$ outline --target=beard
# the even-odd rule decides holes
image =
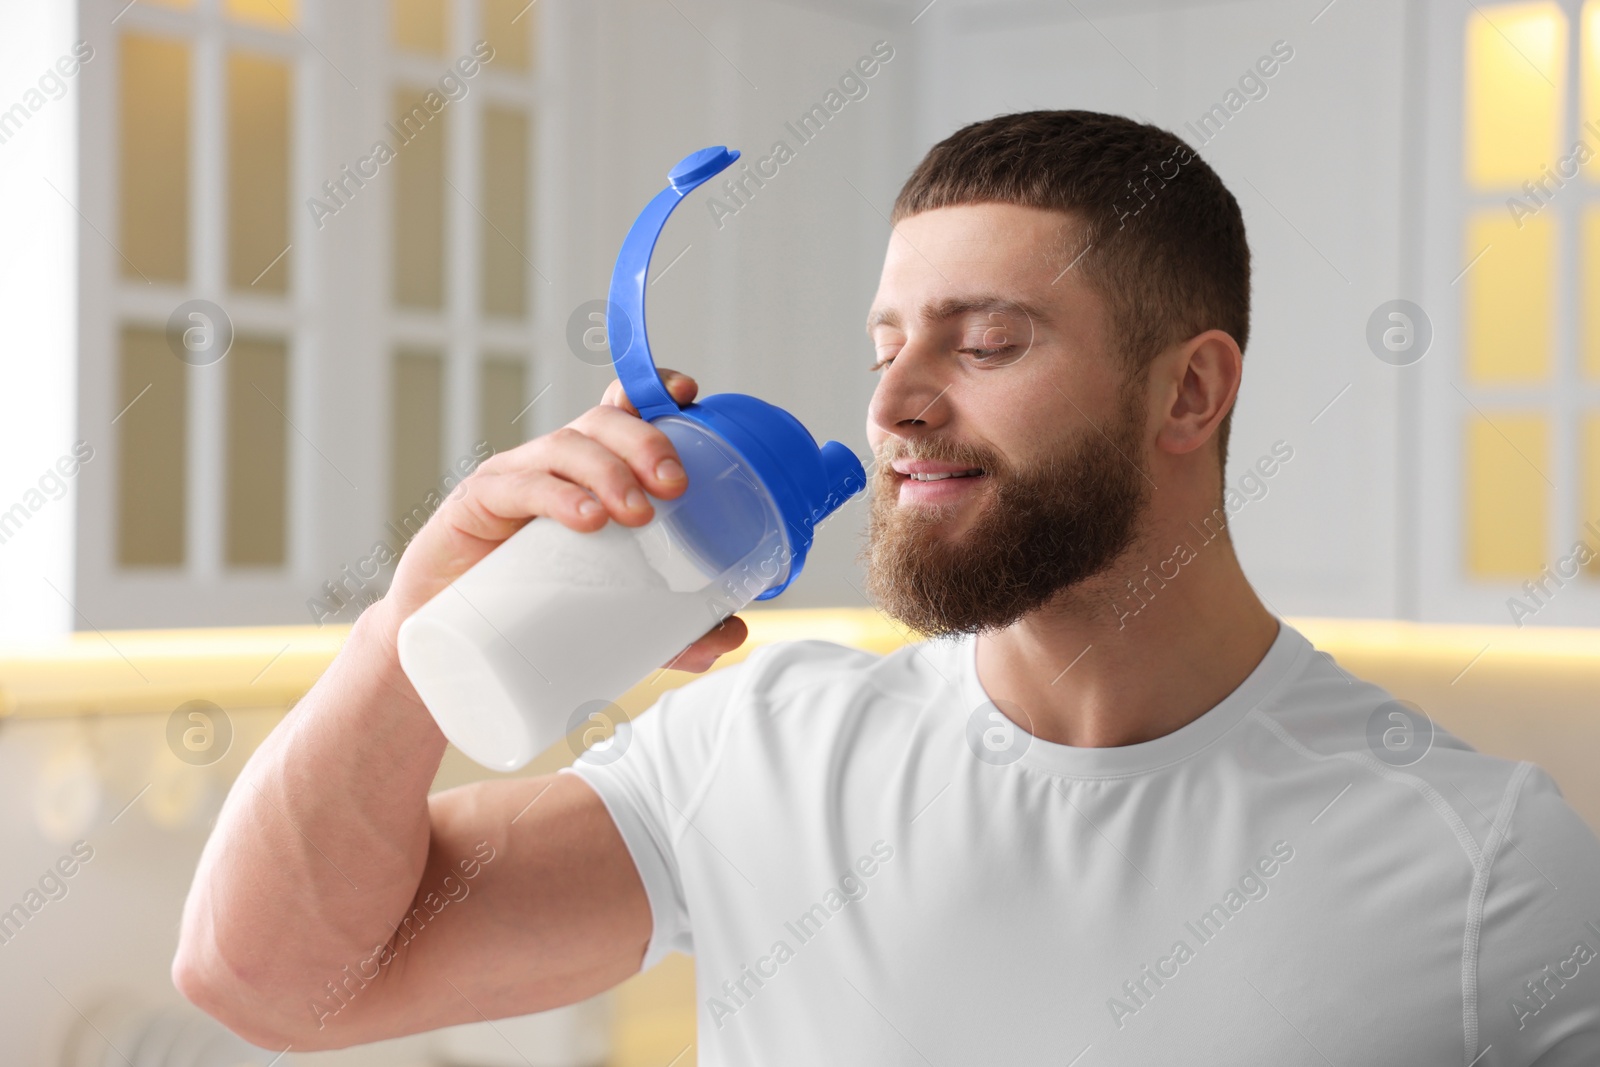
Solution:
[[[1136,542],[1139,521],[1147,505],[1149,484],[1135,461],[1142,456],[1143,391],[1129,386],[1122,394],[1115,421],[1099,430],[1089,427],[1062,451],[1026,468],[1010,467],[992,449],[935,438],[891,438],[880,453],[871,486],[868,539],[861,556],[867,570],[867,592],[886,613],[922,635],[936,637],[1001,630],[1106,570]],[[900,477],[890,466],[896,459],[923,459],[982,469],[987,484],[977,500],[934,505],[897,505]],[[981,507],[968,529],[957,537],[946,532],[962,507]]]

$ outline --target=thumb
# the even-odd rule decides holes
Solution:
[[[661,374],[670,395],[680,404],[686,404],[692,401],[698,393],[698,384],[692,377],[670,369],[663,369]]]
[[[681,405],[691,402],[698,393],[698,384],[692,377],[668,368],[659,368],[658,372],[669,394],[675,402]],[[623,388],[620,381],[612,381],[606,389],[601,401],[602,404],[619,407],[628,412],[637,415],[637,410]]]

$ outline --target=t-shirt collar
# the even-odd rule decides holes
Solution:
[[[1311,647],[1309,640],[1279,617],[1279,631],[1264,657],[1239,686],[1206,712],[1179,729],[1150,741],[1124,746],[1092,748],[1069,746],[1029,736],[1026,749],[1016,762],[1058,776],[1085,778],[1112,778],[1147,773],[1183,760],[1212,744],[1296,672]],[[979,682],[976,666],[976,639],[969,635],[952,642],[951,656],[957,672],[965,711],[969,712],[991,701]]]

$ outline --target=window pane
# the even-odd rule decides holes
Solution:
[[[1582,216],[1581,237],[1580,300],[1583,319],[1582,327],[1583,349],[1581,359],[1584,375],[1591,379],[1600,380],[1600,205],[1589,205]]]
[[[526,367],[523,361],[513,354],[491,354],[483,360],[480,372],[480,439],[486,441],[494,452],[506,451],[519,445],[527,439],[526,427],[530,418],[525,412]]]
[[[182,282],[188,277],[188,207],[190,52],[185,43],[127,33],[121,38],[120,105],[120,208],[119,243],[123,277]]]
[[[432,509],[429,494],[436,493],[444,468],[442,422],[443,360],[439,353],[403,349],[394,356],[391,439],[391,511],[395,524],[408,539],[421,529]]]
[[[533,29],[538,11],[536,0],[484,0],[482,12],[485,39],[495,50],[492,66],[525,70],[531,65]]]
[[[1523,414],[1489,411],[1487,420],[1475,412],[1467,415],[1465,460],[1466,562],[1469,576],[1481,578],[1519,578],[1536,575],[1545,564],[1549,487],[1540,472],[1550,470],[1547,420],[1543,414]]]
[[[1600,129],[1600,0],[1589,0],[1582,9],[1580,54],[1581,76],[1581,120],[1589,130]],[[1600,180],[1600,162],[1593,157],[1583,166],[1590,180]],[[1584,130],[1578,135],[1588,143],[1589,139]]]
[[[242,338],[236,339],[226,359],[227,405],[226,562],[230,565],[282,565],[286,558],[287,514],[288,353],[283,341]]]
[[[1538,177],[1543,166],[1553,165],[1560,154],[1561,102],[1566,74],[1566,17],[1556,3],[1536,2],[1482,7],[1467,15],[1465,70],[1465,167],[1468,181],[1480,188],[1520,188],[1524,181]]]
[[[444,297],[443,263],[444,245],[445,113],[433,114],[424,103],[432,89],[401,89],[394,94],[395,118],[390,132],[394,137],[396,180],[394,228],[394,269],[395,299],[398,304],[426,308],[442,308]]]
[[[1588,576],[1600,579],[1600,413],[1592,413],[1582,422],[1580,442],[1580,477],[1583,481],[1580,497],[1579,538],[1597,552],[1584,569]]]
[[[280,30],[291,30],[298,15],[298,0],[225,0],[224,9],[229,16],[240,21]]]
[[[445,0],[391,0],[391,34],[394,47],[400,50],[443,56],[446,49],[447,6]]]
[[[121,566],[181,566],[185,548],[187,366],[171,353],[162,330],[127,326],[121,332],[116,428],[118,437],[118,506],[117,559]]]
[[[291,75],[287,63],[243,53],[231,53],[228,60],[228,168],[229,280],[234,287],[281,293],[288,290],[290,256],[284,254],[289,242],[289,170]]]
[[[521,111],[497,106],[484,107],[482,223],[481,232],[483,309],[486,313],[522,317],[526,309],[526,273],[529,259],[528,224],[528,167],[529,121]]]
[[[1515,221],[1499,207],[1478,211],[1468,220],[1462,266],[1484,253],[1463,277],[1466,337],[1465,350],[1467,373],[1474,382],[1486,384],[1535,383],[1547,380],[1552,366],[1555,237],[1553,219],[1548,213]]]

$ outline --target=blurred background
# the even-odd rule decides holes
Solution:
[[[899,186],[928,147],[964,123],[1017,109],[1086,108],[1130,115],[1177,132],[1218,171],[1242,205],[1255,258],[1254,315],[1227,474],[1232,532],[1247,573],[1272,608],[1487,750],[1545,764],[1594,825],[1600,626],[1600,159],[1600,0],[1496,3],[1444,0],[467,0],[5,0],[0,12],[0,419],[0,903],[0,955],[0,1058],[9,1063],[266,1064],[178,1003],[166,978],[181,900],[215,808],[250,749],[312,681],[437,499],[485,457],[561,425],[595,402],[611,376],[598,317],[625,229],[683,155],[712,143],[738,148],[759,177],[709,183],[674,214],[657,248],[649,291],[653,349],[703,387],[767,397],[864,457],[870,350],[863,333]],[[611,996],[566,1012],[284,1063],[692,1063],[692,970],[680,957]],[[765,632],[893,644],[859,591],[860,500],[832,519]],[[38,882],[79,840],[94,853],[53,897]],[[485,776],[451,752],[439,786]]]

